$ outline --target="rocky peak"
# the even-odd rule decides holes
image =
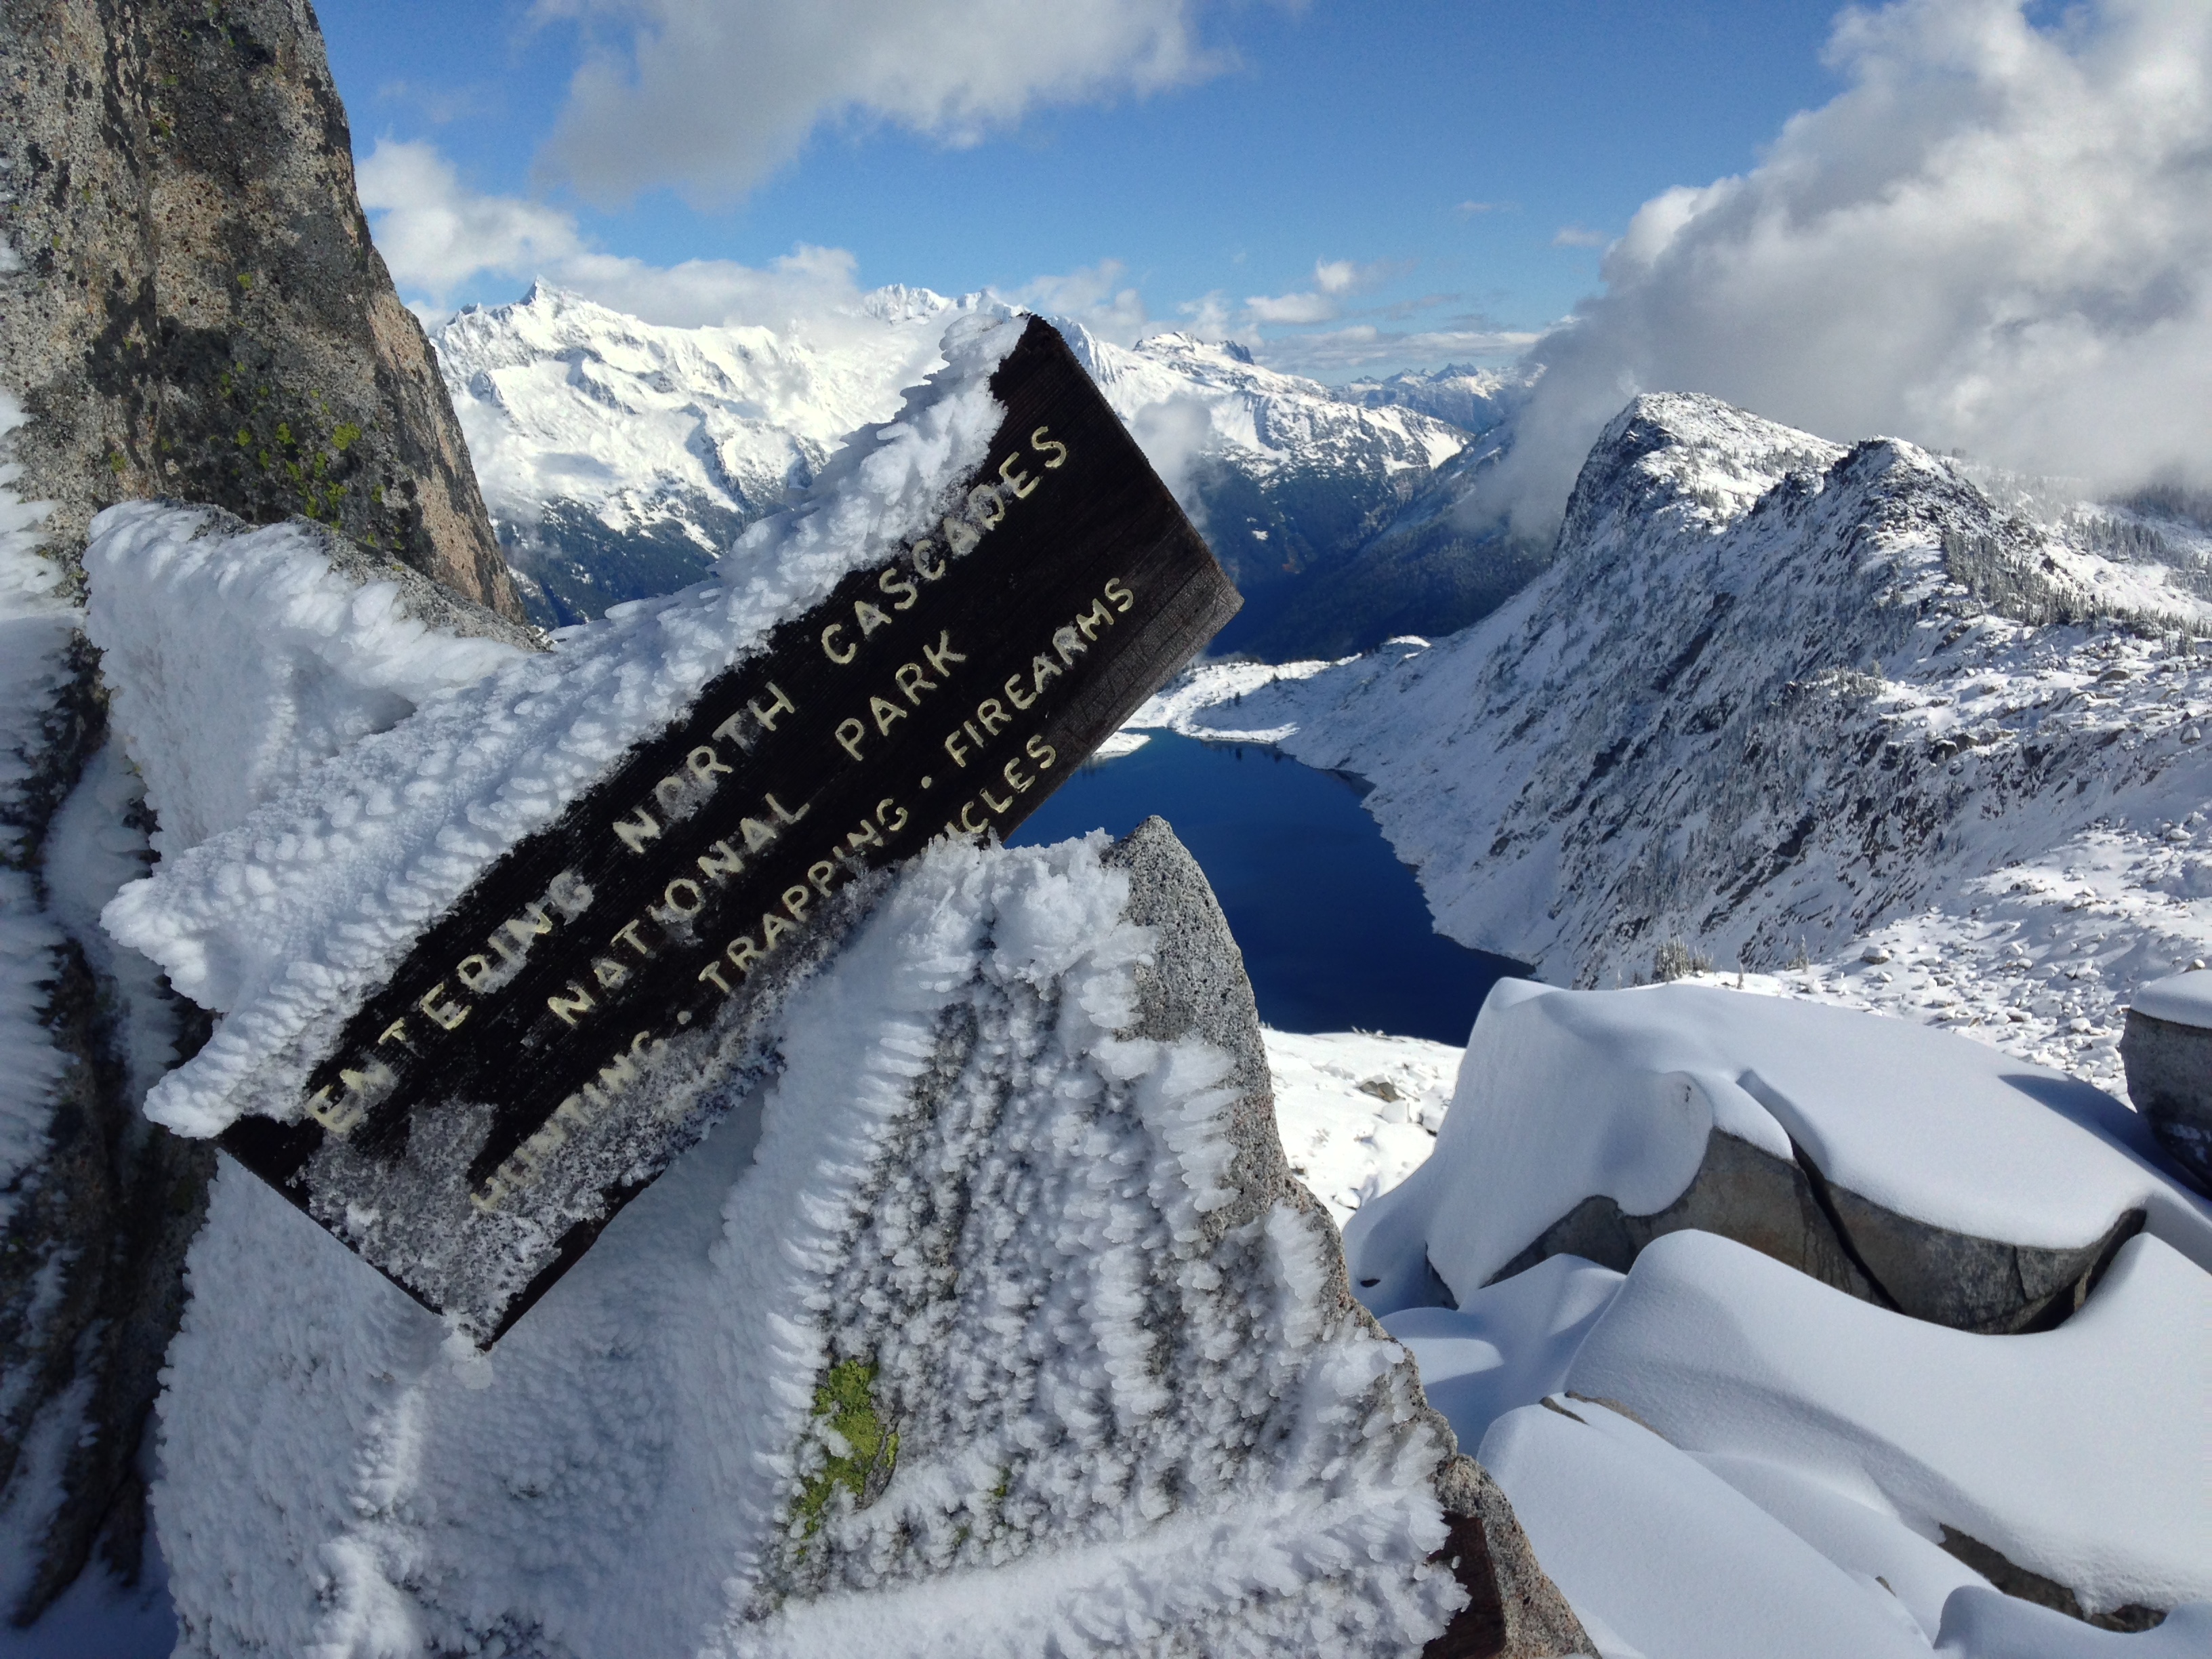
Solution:
[[[14,441],[26,495],[55,503],[45,531],[51,552],[73,563],[94,512],[121,500],[162,495],[218,505],[253,523],[311,517],[508,614],[519,614],[461,438],[418,324],[398,300],[356,197],[349,130],[307,0],[234,0],[220,8],[166,3],[125,7],[94,0],[9,0],[0,30],[0,82],[8,88],[0,158],[12,259],[0,265],[0,381],[32,417]]]
[[[364,569],[396,560],[461,596],[441,603],[518,611],[459,428],[419,326],[396,296],[356,200],[348,129],[307,0],[5,0],[0,6],[0,932],[8,966],[0,1012],[0,1610],[27,1620],[75,1579],[98,1547],[126,1580],[137,1572],[145,1514],[140,1453],[166,1348],[179,1315],[183,1249],[198,1223],[214,1160],[208,1148],[149,1131],[137,1108],[152,1076],[205,1036],[205,1022],[175,1003],[150,963],[112,946],[95,921],[106,896],[143,868],[151,825],[137,774],[110,737],[98,658],[81,633],[84,550],[96,513],[149,496],[206,503],[259,525],[303,516],[347,538]]]
[[[1958,462],[1887,437],[1844,448],[1701,396],[1638,397],[1610,424],[1581,472],[1549,570],[1485,623],[1427,651],[1394,651],[1254,697],[1213,726],[1297,730],[1287,745],[1309,763],[1357,769],[1376,785],[1367,801],[1452,937],[1540,963],[1547,976],[1590,986],[1701,964],[1774,971],[1794,964],[1842,1000],[1999,1025],[2018,1053],[2118,1085],[2115,1007],[2130,983],[2207,955],[2203,926],[2186,904],[2212,878],[2197,844],[2212,683],[2197,638],[2212,631],[2204,592],[2212,544],[2186,523],[2109,504],[1990,494]]]

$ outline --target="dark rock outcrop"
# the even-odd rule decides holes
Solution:
[[[2130,1097],[2181,1174],[2199,1190],[2212,1196],[2212,1030],[2129,1010],[2120,1047]]]
[[[91,517],[118,501],[157,496],[214,503],[255,523],[303,515],[507,616],[520,615],[450,404],[419,325],[398,300],[355,195],[349,132],[307,0],[0,1],[0,390],[26,419],[3,440],[18,498],[52,505],[35,538],[67,594],[82,590],[82,556]],[[106,738],[95,655],[81,638],[50,651],[41,707],[14,712],[13,729],[33,734],[0,795],[4,863],[21,878],[3,902],[56,940],[33,971],[44,987],[43,1038],[58,1057],[42,1152],[11,1183],[0,1269],[0,1502],[49,1480],[61,1492],[9,1613],[28,1621],[76,1577],[100,1543],[126,1579],[136,1573],[144,1523],[139,1452],[164,1351],[179,1317],[183,1252],[200,1219],[213,1154],[144,1124],[121,1055],[126,996],[47,915],[48,828]],[[183,1047],[193,1046],[192,1011],[164,1005]]]
[[[508,616],[520,616],[451,405],[419,325],[400,302],[370,238],[355,191],[349,128],[307,0],[233,0],[217,6],[108,0],[8,0],[0,9],[0,182],[13,269],[0,276],[0,381],[32,417],[15,442],[25,497],[56,502],[45,533],[66,562],[95,511],[117,501],[158,495],[219,505],[256,524],[300,514],[327,523]]]
[[[1789,1162],[1717,1128],[1709,1136],[1704,1159],[1687,1188],[1666,1208],[1649,1215],[1628,1215],[1609,1196],[1589,1196],[1547,1229],[1490,1280],[1498,1283],[1554,1255],[1572,1254],[1626,1273],[1645,1245],[1668,1233],[1694,1228],[1733,1239],[1859,1299],[1956,1329],[1984,1334],[2008,1334],[2050,1328],[2079,1309],[2123,1243],[2143,1226],[2142,1212],[2129,1210],[2100,1238],[2066,1250],[2022,1246],[1946,1230],[1886,1208],[1827,1180],[1801,1148]]]
[[[2045,1576],[2018,1565],[1996,1549],[1946,1524],[1942,1529],[1941,1547],[1978,1572],[2002,1593],[2051,1609],[2103,1630],[2131,1633],[2153,1629],[2164,1622],[2166,1611],[2130,1602],[2098,1613],[2087,1613],[2072,1589]]]

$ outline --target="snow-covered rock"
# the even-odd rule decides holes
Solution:
[[[130,502],[96,518],[85,560],[91,597],[86,632],[102,653],[102,674],[156,819],[155,850],[173,856],[238,823],[281,787],[364,735],[389,729],[434,696],[474,682],[524,657],[535,643],[523,627],[455,598],[404,565],[374,559],[322,526],[301,520],[256,530],[216,509]]]
[[[2166,1022],[2201,1028],[2212,1028],[2212,970],[2197,969],[2158,980],[2137,988],[2130,1000],[2131,1009]]]
[[[2212,1500],[2202,1475],[2212,1429],[2180,1402],[2207,1376],[2206,1330],[2212,1329],[2212,1274],[2150,1235],[2129,1240],[2083,1309],[2057,1330],[2005,1337],[1958,1333],[1858,1303],[1727,1239],[1687,1231],[1659,1241],[1644,1254],[1579,1349],[1565,1380],[1568,1394],[1620,1402],[1676,1447],[1700,1455],[1778,1464],[1893,1516],[1927,1539],[1960,1533],[2072,1592],[2087,1613],[2212,1601]]]
[[[1623,1273],[1582,1258],[1558,1254],[1517,1274],[1460,1297],[1457,1307],[1428,1306],[1404,1308],[1383,1316],[1384,1328],[1416,1353],[1429,1401],[1446,1414],[1466,1444],[1479,1445],[1494,1420],[1560,1390],[1583,1340],[1625,1280]]]
[[[2173,1160],[2202,1192],[2212,1196],[2212,973],[2200,969],[2154,981],[2134,993],[2119,1048],[2131,1098]]]
[[[780,1074],[623,1216],[489,1358],[478,1357],[268,1189],[227,1167],[192,1262],[193,1301],[171,1359],[156,1504],[187,1654],[464,1650],[553,1655],[898,1653],[1407,1653],[1436,1635],[1468,1597],[1441,1565],[1445,1508],[1480,1484],[1422,1402],[1412,1365],[1350,1298],[1333,1227],[1288,1173],[1272,1127],[1256,1018],[1204,878],[1158,823],[1109,854],[1102,838],[1018,853],[941,845],[908,872],[836,963],[793,997],[779,1031]],[[1566,1653],[1524,1631],[1516,1653]]]
[[[1870,1589],[1686,1454],[1604,1407],[1551,1402],[1512,1411],[1486,1434],[1481,1449],[1526,1514],[1530,1535],[1606,1659],[1926,1659],[1928,1642],[1903,1608],[1879,1588]]]
[[[781,326],[668,327],[647,324],[542,283],[516,304],[459,312],[432,337],[491,510],[543,621],[571,623],[623,600],[672,591],[699,579],[742,528],[805,488],[835,447],[856,428],[890,418],[904,388],[939,365],[938,338],[957,316],[1012,314],[988,295],[948,299],[923,289],[888,289],[866,295],[855,313]],[[1239,349],[1170,333],[1120,348],[1069,322],[1061,330],[1159,470],[1193,512],[1249,604],[1224,635],[1222,649],[1280,647],[1271,622],[1308,574],[1351,557],[1468,440],[1467,432],[1394,398],[1357,399],[1255,364]]]
[[[1485,622],[1429,649],[1399,646],[1187,720],[1188,730],[1268,730],[1306,763],[1359,772],[1376,784],[1365,803],[1420,878],[1443,932],[1584,986],[1650,975],[1668,946],[1677,967],[1799,968],[1796,990],[1972,1029],[2010,1050],[2118,1087],[2118,1010],[2131,989],[2212,952],[2212,861],[2203,806],[2212,788],[2212,663],[2192,643],[2212,619],[2202,592],[2212,538],[2184,522],[2121,509],[1994,500],[1955,464],[1891,439],[1844,449],[1696,396],[1639,397],[1606,431],[1582,472],[1550,569]]]
[[[2118,1103],[1949,1033],[1800,1001],[1687,985],[1580,993],[1504,982],[1479,1020],[1434,1156],[1401,1187],[1367,1200],[1347,1229],[1352,1264],[1420,1365],[1428,1395],[1510,1496],[1536,1549],[1603,1654],[1661,1659],[1943,1652],[1985,1659],[2193,1652],[2212,1613],[2212,1498],[2202,1478],[2209,1428],[2192,1404],[2212,1374],[2212,1212],[2139,1157],[2146,1134]],[[1516,1243],[1584,1189],[1624,1194],[1622,1210],[1665,1203],[1723,1139],[1771,1149],[1816,1178],[1827,1225],[1863,1243],[1852,1191],[1953,1229],[1931,1265],[1972,1276],[1968,1236],[2094,1238],[2114,1213],[2144,1217],[2045,1317],[2023,1334],[1978,1334],[1915,1316],[1877,1292],[1847,1295],[1755,1240],[1726,1237],[1726,1214],[1649,1239],[1621,1273],[1566,1253],[1522,1268]],[[1887,1271],[1877,1250],[1852,1251],[1873,1276]]]
[[[2063,1316],[2138,1226],[2212,1273],[2212,1208],[2160,1170],[2142,1127],[2115,1100],[1950,1033],[1796,1000],[1754,997],[1705,986],[1668,985],[1621,992],[1574,992],[1507,980],[1492,991],[1476,1023],[1434,1155],[1399,1187],[1364,1204],[1346,1229],[1351,1262],[1370,1305],[1385,1310],[1437,1300],[1435,1280],[1455,1300],[1530,1261],[1607,1234],[1587,1218],[1593,1200],[1618,1218],[1664,1217],[1640,1237],[1621,1227],[1626,1242],[1605,1265],[1622,1269],[1652,1237],[1689,1227],[1724,1232],[1866,1299],[1965,1329],[2011,1329]],[[1671,1209],[1705,1176],[1721,1148],[1780,1183],[1778,1200],[1742,1173],[1695,1210]],[[1801,1218],[1820,1247],[1777,1234],[1776,1210]]]

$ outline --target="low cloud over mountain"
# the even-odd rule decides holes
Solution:
[[[1674,189],[1647,202],[1604,258],[1605,289],[1533,349],[1545,372],[1510,457],[1478,505],[1530,528],[1554,524],[1583,459],[1601,427],[1638,391],[1703,392],[1833,438],[1887,432],[2020,469],[2082,476],[2109,490],[2160,481],[2212,484],[2212,407],[2203,393],[2203,366],[2212,356],[2212,12],[2190,0],[2100,0],[2038,28],[2014,0],[1908,0],[1880,11],[1844,13],[1829,49],[1850,87],[1830,103],[1789,121],[1758,168],[1697,189]]]

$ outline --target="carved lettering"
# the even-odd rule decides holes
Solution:
[[[744,867],[744,859],[732,848],[726,839],[714,842],[695,860],[702,875],[716,885],[742,872]]]
[[[445,1000],[446,985],[441,981],[422,998],[417,1005],[422,1012],[446,1030],[455,1030],[468,1018],[469,1010],[464,1006]]]
[[[591,1012],[596,1005],[591,994],[578,982],[571,981],[562,993],[556,993],[547,998],[547,1007],[572,1029],[580,1024],[580,1017]]]
[[[939,641],[935,645],[924,645],[923,654],[938,674],[948,678],[951,665],[967,662],[968,657],[953,650],[950,644],[949,631],[940,631]]]
[[[919,591],[914,583],[901,574],[896,566],[885,568],[878,575],[878,585],[880,591],[893,599],[893,610],[901,612],[912,609],[919,599]]]
[[[644,807],[640,806],[626,819],[617,819],[612,825],[615,834],[633,854],[643,854],[649,842],[660,836],[660,825]]]
[[[749,702],[748,708],[755,719],[767,730],[773,732],[778,715],[796,713],[796,706],[777,684],[771,681],[766,685],[771,698],[764,709],[758,699]]]
[[[347,1134],[408,1159],[380,1173],[374,1206],[420,1205],[426,1217],[465,1192],[461,1222],[493,1210],[528,1222],[483,1242],[494,1250],[533,1237],[560,1255],[514,1258],[530,1272],[500,1282],[542,1287],[684,1140],[656,1127],[679,1122],[696,1139],[700,1085],[730,1042],[754,1041],[744,1000],[844,907],[840,890],[915,848],[923,834],[1007,834],[1105,731],[1186,658],[1232,603],[1219,573],[1056,334],[1035,322],[992,389],[1009,414],[972,471],[944,490],[933,526],[838,576],[810,611],[775,619],[658,732],[629,732],[627,750],[596,769],[555,754],[553,775],[603,772],[501,855],[432,923],[390,983],[366,995],[312,1071],[288,1136],[226,1135],[224,1143],[320,1217],[346,1213],[356,1160],[313,1160],[314,1146]],[[346,1231],[346,1243],[433,1304],[451,1309],[436,1253],[398,1254],[393,1228]],[[471,1172],[412,1169],[455,1137],[409,1133],[459,1102],[490,1109],[489,1135]],[[486,1305],[450,1313],[473,1336],[495,1336],[523,1304],[514,1291],[467,1291]],[[624,1185],[583,1194],[617,1131]],[[685,1056],[647,1099],[645,1080],[664,1052]],[[464,1260],[477,1243],[458,1223],[449,1259]]]

